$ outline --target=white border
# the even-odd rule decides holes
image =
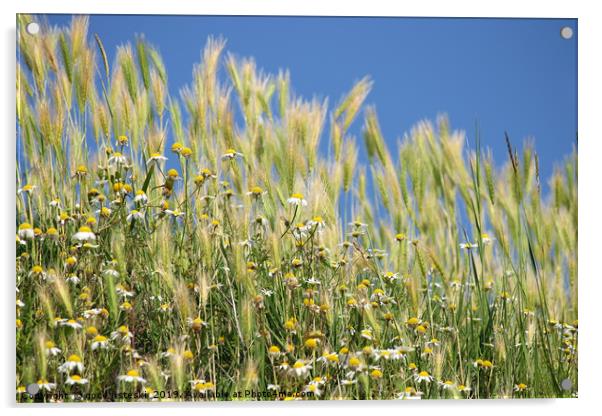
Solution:
[[[0,7],[3,32],[1,77],[3,96],[0,114],[4,135],[1,142],[3,193],[0,216],[3,225],[0,252],[2,268],[0,276],[3,308],[1,353],[0,390],[3,407],[9,407],[7,414],[33,414],[38,411],[48,414],[104,415],[118,409],[116,405],[77,407],[14,408],[14,223],[15,93],[15,13],[20,12],[35,13],[182,14],[297,15],[500,17],[553,17],[578,18],[579,60],[579,111],[580,241],[580,341],[579,350],[581,363],[579,376],[580,398],[576,400],[532,400],[460,402],[444,401],[423,403],[393,402],[338,402],[277,404],[257,403],[225,403],[217,405],[192,407],[185,405],[153,407],[129,406],[127,412],[163,415],[175,412],[221,412],[231,414],[244,412],[250,415],[282,412],[309,415],[331,412],[348,415],[372,413],[389,414],[435,412],[447,415],[474,413],[493,415],[528,411],[552,414],[582,413],[595,406],[599,388],[601,371],[599,350],[601,345],[600,324],[598,320],[602,278],[596,257],[600,257],[599,237],[602,233],[600,210],[600,168],[602,150],[599,124],[602,68],[599,51],[602,34],[602,23],[593,2],[550,1],[534,2],[511,0],[492,2],[461,0],[416,1],[408,4],[384,0],[359,1],[355,0],[208,0],[194,2],[190,0],[145,1],[99,0],[95,2],[78,0],[21,0],[16,4],[3,1]]]

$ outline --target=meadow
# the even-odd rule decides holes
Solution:
[[[295,96],[288,72],[264,74],[251,59],[239,59],[226,52],[224,40],[209,38],[188,86],[172,94],[168,88],[168,75],[158,49],[141,38],[119,47],[110,63],[101,38],[88,31],[88,17],[75,17],[70,27],[46,27],[34,37],[25,31],[31,16],[18,15],[16,210],[16,398],[17,402],[51,401],[209,400],[450,399],[576,397],[578,369],[577,274],[577,151],[558,161],[552,178],[540,178],[538,152],[528,141],[518,147],[506,136],[508,151],[500,166],[475,132],[467,136],[442,117],[435,122],[421,121],[394,146],[381,135],[376,110],[366,104],[372,81],[362,78],[344,97],[323,101]],[[362,125],[359,140],[348,131],[353,121]],[[33,384],[43,393],[32,397],[26,389]]]

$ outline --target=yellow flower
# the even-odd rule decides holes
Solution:
[[[184,147],[182,143],[176,142],[171,146],[171,151],[175,153],[180,153]]]
[[[319,339],[315,338],[308,338],[305,342],[304,344],[306,348],[311,349],[315,349],[317,346],[319,342]]]
[[[383,377],[383,374],[381,370],[379,369],[374,369],[370,374],[371,377],[375,379],[379,379]]]
[[[354,357],[349,358],[348,363],[348,367],[355,370],[360,368],[362,364],[360,359],[354,356]]]
[[[407,325],[412,326],[416,326],[420,324],[420,320],[419,319],[415,317],[411,317],[406,321]]]
[[[514,390],[518,392],[522,392],[526,390],[528,387],[527,385],[523,383],[519,383],[514,386]]]
[[[253,186],[249,191],[247,194],[256,198],[262,195],[264,192],[262,188],[258,186]]]

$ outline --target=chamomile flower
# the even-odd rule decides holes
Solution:
[[[348,369],[355,372],[363,370],[364,366],[362,362],[359,358],[355,356],[351,356],[347,361],[346,365]]]
[[[266,193],[261,187],[257,186],[253,186],[247,193],[247,195],[252,197],[254,198],[258,198],[260,197]]]
[[[143,190],[137,190],[134,198],[134,202],[141,204],[146,204],[148,200],[148,198],[146,194]]]
[[[189,317],[187,321],[190,328],[197,332],[201,330],[202,328],[207,326],[207,322],[203,321],[200,317],[197,317],[193,319]]]
[[[129,343],[133,337],[133,334],[130,332],[128,327],[124,325],[121,325],[117,330],[112,332],[111,335],[111,339],[120,341],[125,343]]]
[[[461,392],[467,393],[471,391],[471,388],[463,384],[459,384],[457,387],[457,389],[460,393]]]
[[[468,250],[478,248],[478,244],[474,243],[467,242],[465,243],[460,243],[459,245],[460,249],[464,249]]]
[[[110,158],[108,160],[109,165],[124,165],[128,163],[127,157],[123,155],[119,152],[114,152]]]
[[[192,380],[191,383],[194,391],[202,395],[207,393],[209,391],[215,390],[215,386],[213,382],[202,380]]]
[[[20,188],[18,190],[18,194],[30,194],[38,187],[28,184],[27,184]]]
[[[357,379],[349,378],[343,378],[345,379],[341,380],[341,384],[344,386],[349,386],[357,384]]]
[[[376,380],[381,379],[382,379],[383,375],[384,375],[382,371],[379,367],[373,367],[371,368],[370,377]]]
[[[291,205],[300,206],[307,206],[307,202],[304,198],[303,194],[299,193],[294,193],[287,199],[287,203]]]
[[[184,147],[184,145],[183,144],[179,142],[175,142],[171,147],[171,151],[174,153],[178,154],[181,153],[181,152]]]
[[[368,340],[372,340],[373,338],[373,334],[371,329],[369,328],[361,330],[360,335],[361,337],[366,339]]]
[[[160,153],[156,152],[152,153],[151,152],[149,159],[147,159],[146,163],[147,165],[151,165],[154,163],[158,164],[160,162],[168,160],[167,158]]]
[[[439,381],[438,384],[443,390],[447,390],[454,389],[456,386],[454,382],[450,380],[446,380],[444,381]]]
[[[277,358],[281,355],[281,351],[279,347],[275,345],[273,345],[268,348],[268,355],[273,358]]]
[[[139,383],[143,384],[147,382],[146,381],[142,376],[141,378],[139,371],[136,369],[132,369],[128,371],[127,372],[127,373],[123,375],[119,375],[118,378],[119,381],[123,381],[127,383]]]
[[[65,326],[69,327],[73,329],[82,329],[83,327],[81,323],[74,319],[69,319],[67,320],[66,320],[59,325],[64,326]]]
[[[34,229],[32,225],[28,223],[23,223],[19,225],[18,230],[18,235],[20,239],[26,240],[30,240],[34,238],[35,236]]]
[[[311,364],[310,364],[303,360],[297,360],[293,365],[291,368],[292,373],[298,377],[303,377],[307,376],[312,367]]]
[[[58,367],[58,371],[64,373],[69,373],[72,371],[76,370],[80,373],[85,369],[80,356],[76,354],[71,354],[67,359],[62,365]]]
[[[73,235],[72,239],[75,241],[80,241],[78,242],[87,241],[92,241],[96,240],[96,236],[95,235],[92,231],[90,227],[86,226],[83,226],[79,228],[78,232]]]
[[[316,227],[317,231],[318,232],[319,232],[323,231],[326,226],[326,224],[324,220],[321,216],[315,216],[310,220],[308,221],[308,225],[311,227]]]
[[[483,233],[481,236],[481,240],[483,245],[488,245],[492,243],[494,239],[487,234],[488,233]]]
[[[514,386],[514,391],[518,392],[522,392],[528,389],[528,387],[526,384],[522,383],[519,383]]]
[[[222,156],[221,155],[222,160],[232,160],[236,158],[237,157],[243,157],[243,154],[238,152],[234,149],[230,148],[231,149],[227,149]]]
[[[316,397],[320,397],[322,393],[321,389],[320,388],[320,384],[313,381],[311,381],[304,389],[303,391],[312,395]]]
[[[134,296],[134,292],[129,290],[124,286],[120,283],[116,285],[115,289],[117,294],[125,299],[129,298]]]
[[[45,349],[46,354],[49,356],[56,356],[62,352],[61,349],[57,348],[55,343],[53,341],[49,340],[44,343]]]
[[[433,377],[426,371],[421,371],[415,374],[414,373],[414,377],[415,381],[419,383],[424,381],[425,382],[429,383],[429,382],[433,381]]]
[[[66,384],[71,385],[77,384],[79,385],[83,385],[88,383],[88,379],[84,378],[83,378],[79,375],[70,375],[65,382]]]
[[[408,386],[402,392],[397,395],[397,398],[403,400],[420,400],[423,393],[419,391],[417,391],[414,387]]]
[[[119,135],[117,139],[117,145],[124,146],[126,146],[127,145],[129,140],[127,136],[125,135]]]
[[[46,280],[47,275],[43,268],[39,265],[34,265],[36,266],[33,266],[29,274],[30,277],[35,277],[43,279],[41,280]]]
[[[41,390],[51,391],[55,389],[56,389],[56,383],[52,383],[50,382],[46,379],[39,379],[37,382],[38,385]]]
[[[339,363],[339,356],[337,353],[333,352],[326,351],[322,354],[323,355],[316,360],[319,362],[321,362],[326,364],[335,365]]]
[[[481,368],[487,370],[493,368],[493,363],[489,360],[477,359],[473,364],[474,367]]]
[[[126,218],[126,220],[129,222],[136,221],[140,221],[144,219],[144,213],[134,209],[133,211],[132,209]]]
[[[97,335],[93,338],[92,342],[91,347],[92,350],[103,349],[107,349],[109,346],[109,342],[107,337],[102,335]]]
[[[95,211],[95,212],[99,217],[104,218],[109,218],[111,215],[112,211],[110,208],[106,207],[101,207],[100,209]]]
[[[304,346],[308,349],[312,350],[317,348],[318,344],[320,343],[320,339],[316,338],[309,338],[304,342]]]

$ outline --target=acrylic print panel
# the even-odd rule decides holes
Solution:
[[[263,400],[552,398],[577,396],[577,282],[576,19],[492,19],[71,15],[17,15],[16,394],[17,402],[58,402]]]

